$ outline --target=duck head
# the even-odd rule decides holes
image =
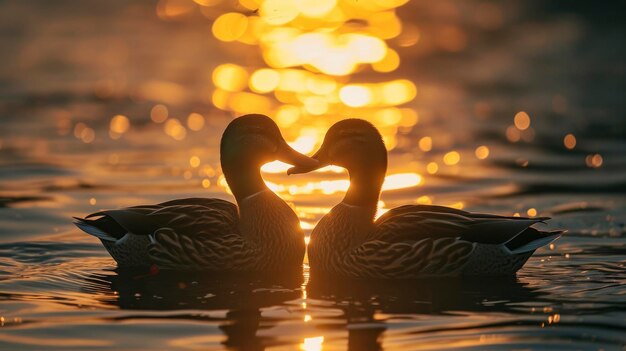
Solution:
[[[387,168],[387,152],[381,134],[371,123],[361,119],[347,119],[335,123],[327,132],[321,147],[312,157],[319,162],[316,166],[302,166],[296,165],[288,170],[288,174],[306,173],[328,165],[336,165],[347,169],[350,176],[351,186],[343,202],[349,204],[369,206],[371,202],[377,202]]]
[[[227,127],[222,136],[220,150],[221,166],[227,181],[236,198],[240,200],[259,191],[267,189],[260,175],[260,168],[263,164],[277,160],[299,167],[309,168],[316,167],[319,162],[299,153],[290,147],[284,139],[278,127],[272,119],[267,116],[259,114],[249,114],[234,119]]]
[[[371,123],[361,119],[347,119],[338,122],[331,127],[326,134],[321,148],[311,157],[319,162],[316,166],[305,167],[297,165],[288,170],[288,174],[293,174],[306,173],[328,165],[336,165],[347,169],[350,174],[361,172],[375,171],[383,169],[383,174],[386,170],[387,164],[387,154],[381,134],[378,131]]]

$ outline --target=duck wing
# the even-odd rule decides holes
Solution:
[[[412,241],[389,242],[380,240],[370,240],[355,248],[343,257],[340,267],[343,271],[339,272],[341,275],[389,279],[409,279],[417,277],[438,276],[449,276],[456,275],[468,261],[474,248],[474,244],[451,237],[444,237],[440,238],[428,238]]]
[[[476,246],[482,244],[500,246],[507,249],[511,255],[533,251],[558,237],[561,232],[543,232],[529,227],[548,218],[510,217],[475,213],[439,206],[417,205],[408,205],[389,210],[374,223],[375,227],[364,242],[350,250],[342,259],[343,274],[353,276],[397,279],[430,276],[458,275],[471,258]]]
[[[504,244],[511,241],[526,231],[532,237],[539,236],[543,233],[550,236],[554,232],[543,232],[529,227],[534,224],[547,221],[548,217],[540,217],[534,218],[501,216],[489,214],[473,213],[441,206],[421,205],[406,205],[388,211],[375,222],[375,229],[370,235],[369,240],[380,240],[389,242],[410,241],[416,241],[428,238],[436,238],[452,237],[473,243],[488,244]],[[518,240],[518,244],[525,240]]]
[[[246,256],[253,257],[251,250],[240,235],[237,224],[239,220],[237,206],[221,199],[189,198],[169,201],[153,205],[145,205],[113,210],[100,211],[89,215],[84,219],[77,218],[76,224],[85,231],[104,240],[111,241],[121,239],[125,234],[149,236],[151,243],[147,249],[151,260],[161,268],[195,268],[223,270],[231,268],[235,259],[239,259],[238,264],[243,265]],[[88,226],[92,227],[89,231],[84,228]]]
[[[167,227],[174,228],[187,232],[191,232],[202,224],[209,224],[215,226],[219,229],[227,229],[234,226],[238,220],[238,213],[237,206],[225,200],[209,198],[188,198],[174,200],[152,205],[142,205],[119,209],[101,211],[88,215],[83,221],[90,220],[90,224],[95,224],[103,231],[115,237],[119,238],[127,233],[138,235],[150,235],[155,233],[158,229]],[[205,218],[208,213],[212,215]]]

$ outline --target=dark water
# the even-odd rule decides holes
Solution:
[[[566,228],[568,232],[552,246],[538,250],[516,277],[495,279],[425,280],[411,282],[325,281],[309,276],[307,264],[295,277],[214,277],[201,274],[121,272],[99,243],[73,227],[70,218],[98,210],[192,196],[231,198],[221,184],[217,149],[221,132],[233,116],[212,107],[207,96],[212,68],[223,61],[250,62],[259,59],[210,41],[207,20],[191,16],[179,21],[160,21],[154,14],[155,2],[86,2],[0,1],[0,98],[0,350],[76,349],[389,350],[451,349],[480,350],[623,350],[626,342],[626,126],[624,102],[624,28],[618,15],[623,12],[619,1],[594,5],[586,2],[507,2],[501,6],[504,20],[497,29],[480,28],[473,21],[475,2],[413,2],[399,10],[400,16],[421,28],[421,43],[400,52],[404,62],[397,73],[415,81],[419,95],[409,106],[419,113],[419,124],[396,133],[397,145],[390,153],[390,174],[410,173],[422,176],[422,184],[383,192],[384,208],[423,201],[494,213],[551,216],[549,228]],[[343,194],[278,190],[294,206],[308,230]],[[163,132],[163,126],[150,121],[150,110],[158,103],[168,105],[170,116],[183,119],[192,111],[204,115],[205,126],[177,141]],[[465,34],[466,47],[458,53],[429,48],[429,40],[441,24],[460,26]],[[319,173],[295,178],[272,172],[265,177],[274,184],[299,185],[345,179],[345,174]],[[117,140],[109,135],[111,118],[118,113],[129,117],[131,129]],[[532,128],[513,136],[505,134],[519,110],[529,113]],[[458,164],[447,166],[441,158],[452,149],[462,156]],[[489,146],[489,155],[484,161],[473,155],[479,145]],[[576,137],[576,147],[567,150],[562,139],[570,132]],[[418,140],[432,136],[432,151],[423,151]],[[426,171],[430,162],[438,163],[438,172]],[[189,162],[194,155],[202,161],[197,168]]]

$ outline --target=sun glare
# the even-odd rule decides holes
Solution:
[[[388,149],[392,149],[397,145],[396,136],[399,127],[413,127],[417,122],[417,114],[409,107],[396,108],[412,101],[416,97],[417,89],[414,83],[406,79],[391,80],[384,75],[397,70],[401,63],[399,52],[389,46],[392,39],[405,38],[398,41],[404,46],[414,45],[417,32],[413,27],[403,38],[403,25],[396,13],[397,8],[408,1],[282,0],[238,0],[237,6],[218,15],[211,26],[213,38],[225,43],[235,42],[249,46],[260,53],[263,64],[223,63],[214,68],[212,75],[214,88],[210,99],[217,108],[239,115],[247,113],[262,113],[273,117],[280,128],[288,128],[298,150],[312,151],[312,138],[302,139],[304,128],[314,128],[319,131],[316,143],[332,124],[343,117],[353,115],[370,121],[376,125],[382,127]],[[218,4],[218,0],[196,0],[203,14]],[[285,170],[286,166],[276,163],[265,167],[263,171],[277,173]],[[368,81],[353,82],[362,72],[368,74]],[[155,111],[155,119],[161,121],[164,113]],[[231,46],[233,50],[249,50],[244,47]],[[243,8],[254,12],[238,11],[234,8]]]

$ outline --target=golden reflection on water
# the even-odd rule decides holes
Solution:
[[[321,351],[323,348],[324,336],[315,336],[317,337],[312,337],[304,338],[303,342],[300,345],[300,350],[307,351]]]
[[[395,137],[398,126],[411,127],[417,123],[418,117],[413,109],[400,106],[413,100],[418,92],[415,84],[407,79],[389,78],[385,75],[398,69],[401,59],[397,52],[388,46],[387,41],[402,34],[402,24],[395,11],[407,0],[372,1],[323,0],[307,1],[269,0],[239,0],[238,6],[251,12],[231,12],[220,7],[212,26],[212,34],[217,41],[232,42],[252,46],[260,52],[263,62],[244,66],[234,63],[222,63],[213,70],[212,78],[214,86],[211,101],[218,108],[238,115],[246,113],[262,113],[273,117],[297,150],[306,153],[319,146],[325,132],[334,122],[347,116],[356,116],[367,119],[381,128],[388,148],[393,149],[397,142]],[[277,163],[264,166],[264,171],[272,173],[284,172],[287,166]],[[199,2],[206,14],[216,2],[209,3]],[[414,28],[407,36],[417,37],[418,33]],[[167,9],[169,1],[163,0],[161,8]],[[175,13],[180,10],[174,5],[174,9],[162,11]],[[356,76],[368,78],[354,82]]]
[[[220,0],[160,0],[157,7],[158,16],[167,21],[195,11],[214,21],[210,30],[214,39],[225,44],[225,52],[234,52],[245,58],[217,64],[211,72],[212,86],[207,95],[215,107],[236,115],[247,113],[265,113],[276,121],[289,144],[301,153],[311,154],[319,147],[328,128],[338,120],[353,116],[369,120],[381,131],[387,148],[396,152],[407,145],[399,131],[409,131],[421,121],[412,103],[419,93],[416,85],[396,72],[402,61],[401,48],[420,43],[420,31],[415,23],[402,23],[395,11],[408,1],[288,0],[238,0],[237,6]],[[397,159],[408,156],[406,165],[391,167],[383,185],[383,191],[436,186],[437,178],[428,175],[458,175],[467,170],[458,166],[469,160],[484,160],[498,154],[499,150],[490,145],[475,145],[473,149],[453,150],[455,143],[450,135],[428,131],[415,137],[415,145],[420,151],[401,151]],[[176,112],[176,106],[189,100],[189,91],[182,85],[160,80],[151,80],[141,85],[136,95],[141,99],[157,98],[149,113],[151,123],[174,141],[185,141],[195,133],[217,126],[208,113],[199,111]],[[303,194],[342,195],[350,185],[345,169],[329,166],[317,171],[326,175],[282,179],[290,165],[277,161],[262,166],[262,172],[268,177],[267,186],[289,201]],[[210,190],[215,187],[231,193],[218,166],[205,163],[206,151],[190,150],[180,164],[171,170],[171,174],[196,183],[199,188]],[[531,142],[535,136],[531,115],[523,110],[512,115],[510,125],[501,131],[510,143]],[[72,123],[66,116],[59,115],[57,125],[60,136],[71,133],[86,145],[96,140],[96,125],[91,122]],[[132,139],[144,127],[125,115],[118,114],[110,117],[107,134],[110,139]],[[458,51],[468,41],[464,33],[453,25],[443,30],[448,51]],[[329,207],[298,209],[302,228],[308,231]],[[424,204],[435,203],[463,209],[465,202],[419,194],[413,202]],[[600,168],[604,161],[601,154],[589,153],[584,160],[588,168]],[[578,146],[576,137],[572,133],[564,135],[562,143],[565,149],[573,149]],[[127,163],[116,152],[108,155],[108,165],[120,167]],[[479,115],[490,114],[491,106],[487,103],[477,103],[475,112]],[[567,101],[556,95],[552,102],[555,110],[565,110]],[[97,93],[104,94],[115,88],[102,83]],[[518,158],[517,163],[524,168],[529,164],[527,158]],[[248,53],[251,49],[259,53],[257,60]],[[426,158],[422,161],[412,156],[420,153]],[[427,122],[431,118],[426,110],[423,119]],[[379,209],[379,215],[386,210],[383,204]],[[488,28],[491,20],[483,18]]]
[[[370,121],[380,130],[388,151],[399,146],[398,130],[408,131],[419,123],[420,117],[411,104],[419,92],[414,82],[395,73],[403,61],[398,49],[419,44],[420,30],[414,23],[403,23],[395,11],[408,0],[314,0],[238,0],[235,4],[217,0],[160,0],[155,11],[162,20],[170,20],[197,11],[212,21],[211,34],[214,39],[225,44],[224,52],[234,52],[233,62],[220,62],[211,72],[212,87],[209,92],[209,100],[216,108],[238,115],[249,113],[262,113],[274,118],[289,144],[301,153],[310,154],[319,147],[328,128],[337,121],[347,117],[358,117]],[[441,160],[391,170],[384,183],[383,190],[396,190],[424,185],[424,174],[460,173],[456,167],[466,155],[449,148],[454,144],[447,135],[421,135],[417,146],[423,153],[432,153]],[[162,124],[163,132],[176,141],[186,140],[190,133],[202,130],[211,123],[210,119],[196,112],[174,117],[166,104],[177,104],[186,99],[186,88],[173,83],[155,80],[144,83],[138,94],[145,98],[155,95],[167,95],[167,99],[160,99],[164,104],[155,104],[149,114],[153,123]],[[351,183],[346,179],[318,180],[304,177],[294,183],[288,184],[276,179],[291,166],[276,160],[263,166],[262,172],[272,176],[267,182],[268,187],[287,199],[303,194],[335,194],[345,192]],[[534,137],[528,113],[519,111],[505,135],[510,142],[529,141]],[[434,38],[445,50],[453,52],[461,50],[467,45],[466,35],[456,26],[442,28],[441,38]],[[131,128],[129,120],[120,115],[111,120],[110,133],[112,138],[119,138]],[[177,172],[190,181],[204,166],[200,154],[190,156],[188,169]],[[215,185],[231,193],[222,174],[213,180],[211,175],[199,174],[198,185],[206,189]],[[93,131],[88,125],[76,125],[75,136],[87,143],[93,141]],[[491,150],[484,144],[473,150],[477,160],[489,158]],[[343,168],[328,166],[316,172],[345,173]],[[590,167],[595,167],[602,162],[592,155],[587,162]],[[303,228],[309,229],[315,222],[301,216]],[[484,20],[486,28],[496,20],[488,16]],[[420,203],[431,203],[433,198],[421,198]],[[250,49],[258,53],[257,58],[250,54]],[[392,42],[399,48],[390,47]]]

